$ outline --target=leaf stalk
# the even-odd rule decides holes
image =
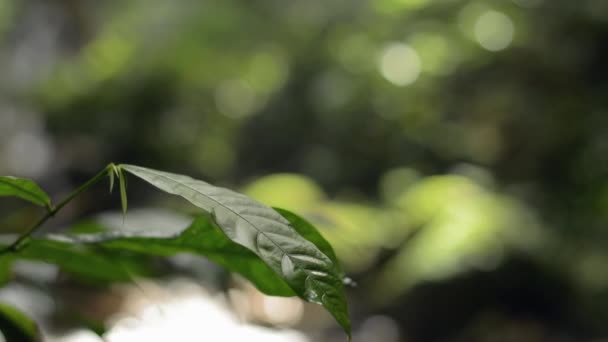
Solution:
[[[60,210],[86,190],[97,183],[106,176],[109,170],[113,170],[117,167],[112,163],[111,163],[101,171],[86,182],[76,189],[57,205],[49,207],[46,214],[38,220],[38,221],[11,244],[0,251],[0,255],[18,252],[27,242],[31,236],[33,234],[48,220],[57,214]]]

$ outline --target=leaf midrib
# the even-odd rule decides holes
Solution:
[[[185,183],[176,180],[162,174],[157,173],[153,171],[147,171],[159,177],[170,180],[179,184],[207,198],[233,213],[240,218],[246,222],[258,232],[258,234],[261,234],[269,240],[274,245],[285,255],[292,261],[292,257],[275,242],[264,232],[259,229],[252,223],[240,214],[224,204],[213,198]],[[306,270],[305,267],[301,269]],[[227,189],[225,190],[232,191]],[[256,239],[257,242],[257,236]]]

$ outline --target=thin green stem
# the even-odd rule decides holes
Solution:
[[[69,203],[83,192],[101,180],[108,172],[108,170],[113,170],[114,164],[110,164],[101,171],[85,183],[76,189],[55,207],[50,208],[44,216],[40,218],[37,222],[10,245],[1,250],[0,251],[0,255],[19,251],[29,238],[34,233],[49,219],[53,216]]]

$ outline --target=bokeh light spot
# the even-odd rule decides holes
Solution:
[[[512,21],[508,16],[501,12],[490,10],[480,15],[475,24],[474,31],[477,42],[485,49],[491,51],[499,51],[508,47],[513,40],[514,32],[514,26]]]
[[[384,49],[379,60],[379,68],[383,77],[393,84],[400,86],[405,86],[413,83],[418,79],[421,69],[421,62],[418,53],[412,48],[409,45],[401,43],[393,43]]]

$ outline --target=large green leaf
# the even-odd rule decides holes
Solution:
[[[35,322],[18,310],[6,304],[0,304],[0,330],[4,336],[5,340],[8,341],[37,342],[42,340],[39,330]]]
[[[49,196],[33,181],[26,179],[9,176],[0,176],[0,196],[15,196],[31,202],[37,205],[50,208],[51,204]]]
[[[290,225],[289,221],[274,210],[242,194],[185,176],[131,165],[120,165],[122,169],[148,182],[165,192],[183,197],[196,206],[210,213],[213,219],[228,238],[252,251],[288,284],[298,296],[308,301],[322,305],[332,314],[350,337],[350,324],[345,296],[342,283],[341,273],[337,264],[314,244],[303,237]]]
[[[240,274],[249,280],[259,289],[266,294],[278,296],[291,296],[295,294],[288,285],[252,252],[227,238],[221,230],[206,216],[198,216],[189,227],[179,233],[174,230],[164,231],[131,232],[117,231],[93,234],[65,235],[52,235],[51,238],[79,244],[94,244],[105,249],[113,250],[128,251],[151,255],[168,256],[180,253],[189,252],[203,256],[232,271]]]

